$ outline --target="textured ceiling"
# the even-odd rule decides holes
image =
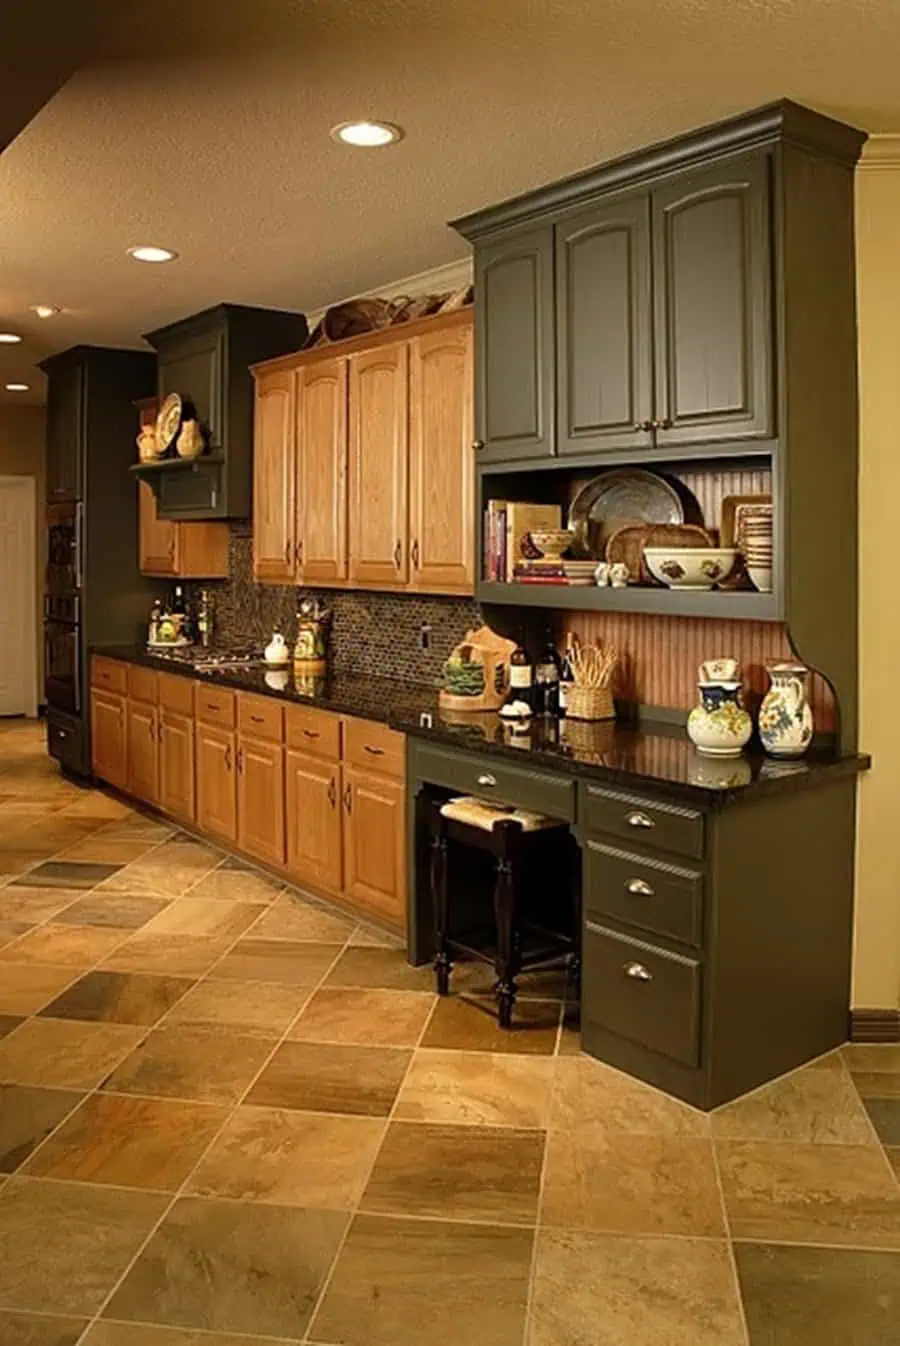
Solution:
[[[900,129],[900,4],[893,0],[365,0],[134,0],[119,7],[119,27],[106,29],[106,51],[72,78],[0,156],[0,329],[11,326],[29,338],[22,348],[0,348],[0,384],[19,377],[36,385],[33,360],[78,341],[135,345],[145,330],[220,300],[306,309],[465,256],[465,244],[444,226],[447,219],[666,136],[786,95],[876,132]],[[391,149],[366,152],[336,146],[327,133],[339,121],[369,115],[397,121],[407,138]],[[181,252],[180,261],[165,267],[137,266],[124,253],[137,242],[165,243]],[[36,301],[61,305],[66,313],[43,324],[27,311]]]

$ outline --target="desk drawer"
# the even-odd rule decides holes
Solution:
[[[612,917],[630,925],[700,947],[703,941],[703,876],[701,872],[621,850],[589,839],[585,849],[584,907],[587,916]]]
[[[569,822],[575,820],[575,781],[565,777],[509,765],[498,757],[465,753],[417,742],[414,751],[414,769],[419,779],[491,801],[513,805]]]
[[[585,1018],[601,1027],[688,1066],[696,1067],[700,1060],[702,966],[697,960],[684,957],[620,934],[589,921],[585,926],[582,983],[583,1011]]]
[[[241,733],[246,736],[281,744],[283,739],[283,704],[271,698],[242,693],[238,699],[238,726]]]
[[[286,744],[291,749],[330,761],[339,761],[341,756],[341,721],[338,716],[315,708],[287,704],[285,711]]]
[[[198,721],[218,726],[227,730],[233,729],[235,725],[236,696],[233,692],[199,682],[195,686],[195,716]]]
[[[158,676],[156,671],[137,665],[129,665],[128,670],[128,695],[134,700],[144,702],[151,705],[155,705],[157,701],[158,683]]]
[[[127,691],[128,666],[124,663],[96,655],[92,657],[91,672],[91,685],[113,692],[124,695]]]
[[[667,851],[701,860],[704,855],[704,815],[697,810],[632,794],[604,789],[591,785],[584,787],[583,821],[588,832],[599,832],[647,846],[655,850]]]
[[[363,770],[375,772],[401,778],[405,775],[405,739],[403,734],[375,722],[354,718],[346,718],[344,729],[344,761]]]

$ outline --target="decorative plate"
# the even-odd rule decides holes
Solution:
[[[568,525],[575,532],[571,550],[574,556],[604,559],[607,541],[617,530],[626,525],[639,523],[666,524],[702,523],[702,513],[696,499],[688,489],[678,482],[678,488],[663,477],[645,470],[628,468],[607,471],[587,483],[578,494],[570,507]]]
[[[623,526],[614,533],[607,543],[605,560],[610,564],[625,563],[629,573],[629,584],[658,584],[643,561],[644,547],[706,548],[713,545],[712,539],[707,531],[697,525],[683,524],[635,524]]]
[[[181,396],[176,393],[170,393],[165,399],[159,411],[156,422],[156,428],[157,448],[159,455],[166,453],[175,440],[181,424],[183,412],[183,405]]]

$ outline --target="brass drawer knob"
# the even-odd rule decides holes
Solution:
[[[655,826],[655,822],[647,815],[641,811],[636,811],[629,813],[626,817],[626,821],[628,825],[634,828],[651,829]]]
[[[495,787],[497,784],[496,778],[487,772],[478,776],[477,781],[477,785],[484,787]]]
[[[632,878],[626,882],[625,886],[628,893],[637,896],[645,896],[650,897],[654,895],[654,890],[651,885],[639,878]]]
[[[644,965],[637,962],[629,962],[624,965],[624,972],[626,976],[634,980],[645,982],[650,982],[652,979],[652,974]]]

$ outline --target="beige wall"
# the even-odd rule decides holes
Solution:
[[[20,407],[2,405],[0,409],[0,475],[26,475],[34,478],[36,485],[36,557],[38,607],[37,620],[37,651],[39,683],[38,701],[43,700],[42,646],[42,627],[44,584],[44,549],[45,443],[45,411],[43,407],[24,406]]]
[[[857,909],[852,1004],[857,1007],[890,1008],[900,1006],[900,717],[897,699],[900,650],[900,572],[896,557],[900,528],[900,136],[872,138],[857,174],[857,232],[860,372],[860,567],[861,747],[873,755],[873,769],[860,783],[857,871]]]

